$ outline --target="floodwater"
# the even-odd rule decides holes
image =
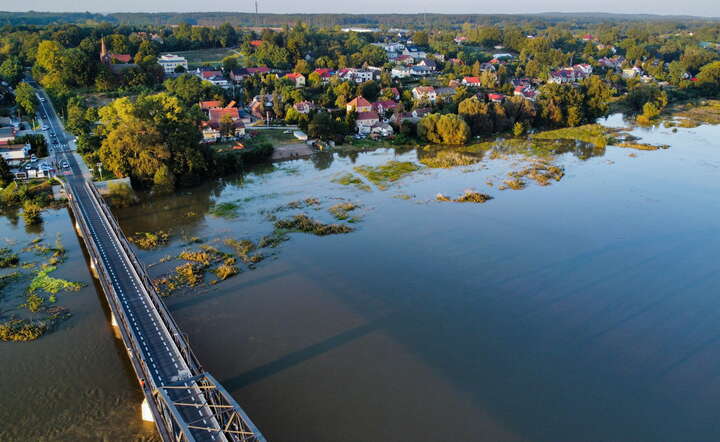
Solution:
[[[521,168],[528,160],[520,155],[486,155],[477,164],[447,169],[423,168],[381,189],[368,191],[332,182],[358,165],[380,165],[392,160],[418,162],[418,152],[384,149],[350,155],[327,155],[264,167],[237,178],[212,182],[171,196],[146,198],[141,205],[116,211],[126,233],[163,230],[171,233],[169,245],[138,254],[158,278],[179,263],[160,260],[199,245],[187,245],[193,236],[221,249],[224,238],[257,240],[274,229],[268,213],[287,203],[313,197],[322,205],[273,213],[280,219],[301,212],[328,223],[332,218],[325,209],[342,200],[361,204],[354,233],[321,237],[295,232],[264,261],[226,281],[166,298],[169,306],[203,364],[233,395],[271,441],[639,441],[712,441],[720,439],[716,410],[720,404],[720,277],[714,257],[719,252],[720,126],[704,126],[692,129],[635,129],[642,142],[672,146],[665,150],[563,148],[552,160],[565,168],[565,178],[544,188],[530,181],[524,190],[497,190],[507,172]],[[128,440],[147,431],[139,422],[139,396],[125,359],[107,324],[103,302],[90,285],[78,293],[64,294],[61,301],[75,313],[60,329],[34,343],[0,344],[0,363],[3,369],[0,440],[89,439]],[[58,271],[92,284],[65,210],[45,216],[45,232],[61,231],[71,260]],[[456,197],[469,187],[495,197],[484,205],[435,202],[437,192]],[[234,218],[212,216],[211,207],[227,202],[239,204]],[[3,235],[24,238],[21,226],[5,234],[11,224],[3,219]],[[608,125],[623,126],[617,116]]]

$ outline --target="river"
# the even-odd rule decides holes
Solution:
[[[390,160],[418,162],[418,152],[383,149],[347,155],[331,154],[258,168],[241,177],[214,181],[164,197],[145,197],[140,205],[115,211],[126,233],[169,231],[170,244],[138,254],[156,278],[172,270],[179,262],[162,259],[196,247],[193,237],[220,248],[224,238],[257,240],[273,230],[270,214],[282,218],[300,212],[329,223],[328,207],[342,200],[359,203],[352,233],[319,237],[299,232],[266,253],[271,256],[229,280],[172,295],[165,300],[204,365],[224,384],[271,441],[589,441],[708,441],[720,439],[715,411],[720,399],[720,300],[717,296],[720,280],[713,257],[719,250],[720,126],[703,126],[691,129],[633,129],[644,143],[669,144],[668,150],[640,151],[609,146],[603,149],[572,148],[551,158],[566,171],[562,180],[543,187],[530,181],[524,190],[497,190],[503,176],[528,161],[519,155],[486,156],[475,164],[445,169],[424,167],[380,189],[372,184],[370,191],[334,182],[360,165],[384,165]],[[3,369],[0,440],[128,440],[152,436],[152,427],[139,422],[140,395],[125,358],[108,325],[104,299],[97,295],[66,209],[44,214],[45,236],[61,232],[70,258],[57,272],[88,285],[80,291],[62,295],[62,301],[74,314],[57,329],[34,343],[0,343],[0,365]],[[483,205],[435,201],[436,193],[457,196],[470,187],[495,197]],[[2,235],[25,243],[34,235],[0,217]],[[315,197],[321,205],[295,210],[279,210],[284,204]],[[238,204],[232,217],[213,216],[212,207],[222,203]],[[606,124],[617,126],[625,124],[615,115]]]

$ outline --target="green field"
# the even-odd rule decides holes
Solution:
[[[241,61],[243,57],[238,54],[234,49],[228,48],[213,48],[211,49],[204,49],[184,51],[175,51],[174,54],[184,57],[188,60],[188,64],[190,68],[193,68],[201,66],[205,64],[209,64],[213,65],[221,63],[223,58],[233,55],[238,56]]]

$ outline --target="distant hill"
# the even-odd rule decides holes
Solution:
[[[166,12],[152,13],[109,13],[111,14],[43,12],[27,11],[29,12],[0,12],[0,25],[5,24],[47,25],[53,23],[73,23],[77,24],[105,22],[132,25],[171,25],[185,23],[196,25],[215,26],[226,22],[240,26],[275,26],[295,23],[299,21],[318,26],[379,26],[417,28],[428,26],[459,26],[465,23],[484,24],[534,22],[539,20],[550,23],[570,22],[578,24],[592,24],[604,22],[632,21],[655,22],[679,21],[690,22],[719,22],[720,18],[715,18],[688,16],[647,14],[622,14],[598,12],[574,13],[550,12],[530,14],[291,14],[259,14],[235,12],[201,12],[179,13]]]

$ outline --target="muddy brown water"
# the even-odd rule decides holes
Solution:
[[[477,164],[449,169],[424,168],[378,190],[366,191],[332,182],[358,165],[381,165],[390,160],[417,161],[418,152],[385,149],[350,155],[326,155],[264,167],[241,177],[213,182],[163,198],[145,197],[141,205],[116,211],[126,233],[163,230],[171,232],[171,243],[157,250],[138,252],[144,263],[153,264],[184,249],[192,236],[221,248],[223,238],[255,240],[273,230],[267,213],[286,203],[314,196],[322,202],[320,207],[274,213],[280,217],[303,212],[323,221],[332,221],[326,209],[342,199],[362,204],[354,233],[323,237],[294,233],[263,262],[222,283],[171,296],[166,301],[202,362],[229,390],[271,441],[640,441],[711,441],[720,439],[716,411],[720,398],[720,277],[716,262],[720,206],[720,126],[704,126],[675,132],[663,128],[634,130],[643,142],[671,145],[668,150],[634,151],[610,146],[603,150],[564,147],[554,160],[565,168],[565,178],[544,188],[530,181],[524,190],[496,190],[506,173],[528,163],[522,157],[484,158]],[[61,231],[70,259],[56,272],[64,277],[90,284],[79,292],[61,295],[59,302],[75,314],[57,330],[34,343],[1,343],[0,440],[131,440],[152,436],[152,428],[138,422],[140,396],[122,351],[110,332],[103,300],[97,295],[65,210],[45,214],[45,236]],[[459,196],[468,187],[495,197],[483,205],[434,202],[436,193]],[[0,235],[22,242],[33,236],[3,217]],[[225,201],[238,204],[233,219],[212,216],[211,206]],[[151,266],[154,277],[170,271],[177,261]],[[623,125],[616,116],[608,124]]]

